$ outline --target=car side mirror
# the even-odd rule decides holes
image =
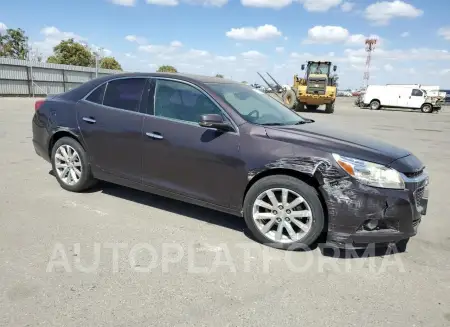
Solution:
[[[206,114],[201,116],[201,119],[199,123],[200,126],[208,128],[214,128],[218,130],[225,131],[232,131],[233,129],[231,125],[225,121],[224,121],[222,116],[217,114]]]
[[[333,67],[333,71],[336,71],[337,70],[337,66],[335,64]]]
[[[304,70],[305,69],[305,65],[303,63],[301,66],[301,70]]]

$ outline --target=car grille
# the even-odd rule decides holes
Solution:
[[[415,202],[417,208],[421,207],[421,202],[424,194],[425,188],[425,186],[419,188],[414,192],[414,196]]]
[[[309,94],[313,94],[324,95],[326,90],[326,83],[327,83],[326,79],[316,79],[312,78],[308,80],[307,89],[307,93]]]

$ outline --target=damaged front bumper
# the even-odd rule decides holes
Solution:
[[[427,213],[429,177],[425,170],[418,174],[407,176],[402,174],[406,186],[404,190],[376,188],[364,185],[353,179],[345,178],[332,185],[328,184],[323,185],[321,190],[328,207],[328,226],[327,241],[339,247],[363,248],[370,244],[383,245],[404,240],[416,235],[421,219]]]

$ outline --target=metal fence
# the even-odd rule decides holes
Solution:
[[[87,67],[53,64],[0,57],[0,96],[44,96],[61,93],[69,90],[82,84],[94,78],[123,72],[120,71]]]

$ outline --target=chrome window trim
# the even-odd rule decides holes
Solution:
[[[101,104],[97,103],[87,100],[88,97],[96,90],[104,85],[117,80],[130,79],[143,79],[147,80],[151,78],[151,77],[138,76],[136,77],[131,76],[127,77],[119,77],[111,79],[102,83],[89,92],[89,93],[79,100],[79,101],[83,101],[90,102],[88,103],[99,105],[108,108],[112,108],[129,112],[134,112],[136,111],[132,111],[121,108],[114,107],[103,105],[104,99],[107,89],[107,84],[105,90],[105,91],[103,95],[102,103]],[[141,96],[142,98],[142,93]]]
[[[224,115],[231,123],[233,127],[234,131],[228,131],[227,133],[237,134],[238,135],[240,134],[239,129],[237,125],[226,111],[219,105],[215,99],[214,99],[200,87],[190,82],[174,78],[166,77],[160,77],[154,76],[150,78],[156,81],[159,80],[166,80],[180,83],[188,85],[196,89],[201,93],[207,97]],[[153,115],[149,115],[156,118],[168,120],[195,126],[206,129],[213,129],[206,127],[200,126],[198,123],[185,121],[183,120],[175,119],[162,116],[156,116],[155,113],[156,89],[156,82],[155,85],[155,89],[153,97],[154,97],[153,102]]]

